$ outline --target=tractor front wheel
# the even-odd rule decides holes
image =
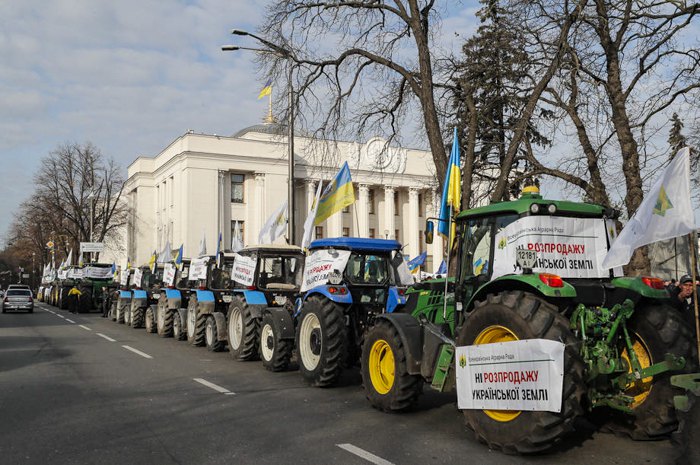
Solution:
[[[149,307],[146,311],[145,320],[145,328],[147,333],[155,333],[157,328],[156,328],[154,312],[153,308]]]
[[[303,304],[296,336],[297,353],[299,358],[299,367],[303,378],[313,386],[324,387],[330,386],[337,382],[340,376],[347,357],[347,336],[343,308],[337,304],[323,297],[311,296]]]
[[[463,411],[467,426],[475,433],[477,438],[492,448],[511,454],[533,453],[548,449],[574,429],[574,419],[582,413],[582,398],[586,390],[583,377],[584,365],[580,355],[580,341],[571,333],[568,320],[559,313],[557,308],[540,297],[526,292],[512,291],[488,296],[485,301],[477,302],[475,309],[469,314],[458,335],[458,346],[476,345],[527,339],[546,339],[565,343],[564,364],[564,376],[562,390],[562,405],[559,413],[544,411],[481,410],[471,409]]]
[[[218,331],[216,322],[214,316],[209,316],[206,321],[205,332],[205,343],[208,350],[214,352],[220,352],[224,350],[225,345],[225,341],[219,340],[218,335]]]
[[[366,396],[372,406],[380,410],[388,412],[404,411],[414,405],[422,391],[423,379],[418,375],[410,375],[407,371],[407,363],[406,350],[396,329],[392,324],[386,321],[378,321],[365,335],[362,353],[362,379]]]
[[[281,339],[275,327],[271,313],[266,313],[263,318],[260,333],[260,347],[259,351],[263,366],[267,369],[273,372],[283,371],[287,369],[291,359],[293,348],[293,343],[289,340]]]
[[[175,340],[182,341],[186,339],[187,337],[186,323],[181,316],[180,312],[176,311],[173,311],[173,329],[172,333]]]

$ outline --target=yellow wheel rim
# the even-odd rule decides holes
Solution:
[[[384,340],[381,339],[374,342],[370,350],[369,361],[369,374],[372,385],[376,392],[383,395],[388,393],[393,387],[395,376],[395,364],[393,352],[389,344]]]
[[[494,325],[486,328],[479,333],[474,341],[474,345],[488,344],[492,343],[516,341],[520,339],[511,330],[504,326],[498,325]],[[495,421],[504,422],[512,421],[520,415],[521,411],[499,410],[483,410],[484,413]]]
[[[629,407],[634,409],[643,403],[649,395],[651,391],[653,383],[653,375],[633,382],[626,386],[624,393],[626,395],[632,396],[634,400]],[[641,368],[647,368],[653,363],[650,353],[646,345],[639,335],[633,334],[633,349],[640,364]],[[632,367],[626,347],[621,356],[627,363],[629,367],[628,373],[632,373]]]

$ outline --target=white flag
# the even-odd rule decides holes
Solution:
[[[67,257],[64,262],[63,266],[68,266],[72,264],[72,257],[73,249],[71,249]]]
[[[273,243],[277,238],[285,232],[287,220],[287,201],[285,200],[271,215],[259,233],[259,244]]]
[[[168,239],[165,244],[164,248],[163,249],[159,254],[157,261],[159,263],[168,263],[172,261],[172,250],[170,241]]]
[[[322,181],[319,181],[314,201],[312,205],[306,220],[304,224],[304,233],[301,245],[302,249],[306,249],[309,245],[312,239],[312,235],[314,231],[314,222],[322,190]]]
[[[653,242],[669,239],[688,234],[696,229],[693,212],[690,200],[690,185],[689,147],[680,150],[646,196],[636,212],[623,229],[609,250],[602,263],[602,268],[611,268],[628,264],[635,249]]]
[[[235,222],[233,235],[232,240],[231,249],[233,252],[237,252],[240,250],[244,247],[243,242],[240,237],[239,224],[240,223],[236,220]]]
[[[206,239],[206,235],[204,231],[203,232],[202,238],[200,241],[200,245],[199,256],[202,257],[207,255]]]

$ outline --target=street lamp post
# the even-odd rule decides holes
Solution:
[[[93,242],[94,217],[94,207],[95,191],[91,191],[91,192],[88,196],[89,201],[90,199],[90,223],[89,242]],[[90,263],[92,260],[92,252],[89,252],[90,256]]]
[[[288,219],[288,235],[290,244],[296,245],[294,209],[295,204],[294,197],[294,95],[292,79],[293,75],[293,56],[291,51],[246,31],[234,29],[231,34],[243,36],[250,36],[267,47],[266,49],[243,47],[231,45],[222,46],[222,51],[250,50],[255,52],[272,54],[286,59],[288,63],[288,103],[289,107],[288,114]]]

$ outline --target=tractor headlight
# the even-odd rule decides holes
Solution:
[[[556,205],[552,204],[549,204],[547,208],[548,213],[553,215],[554,214],[557,212],[557,209]]]
[[[535,203],[532,203],[530,207],[530,211],[532,214],[536,214],[539,213],[540,209],[540,208],[539,204]]]

